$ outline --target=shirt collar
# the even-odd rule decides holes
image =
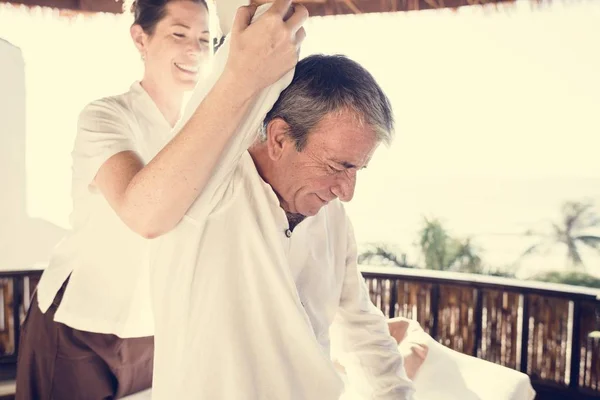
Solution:
[[[172,128],[170,124],[167,120],[151,97],[141,85],[139,81],[135,81],[130,87],[130,91],[132,94],[133,105],[139,114],[143,115],[147,118],[154,124],[164,127],[166,132],[170,132]]]

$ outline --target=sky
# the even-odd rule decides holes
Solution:
[[[396,121],[396,139],[391,147],[379,149],[368,169],[360,172],[355,199],[347,207],[353,221],[359,243],[388,243],[409,254],[409,261],[420,262],[414,243],[424,216],[440,218],[455,236],[472,236],[489,264],[500,267],[513,263],[532,240],[521,236],[527,229],[542,229],[559,217],[560,205],[567,200],[595,202],[600,212],[600,168],[597,155],[600,145],[600,53],[596,47],[600,36],[600,4],[590,1],[556,1],[551,5],[532,6],[526,1],[505,7],[471,7],[458,10],[311,18],[306,25],[307,35],[301,55],[316,53],[345,54],[362,64],[374,75],[392,102]],[[26,12],[18,8],[0,4],[0,36],[21,47],[25,60],[27,123],[26,139],[27,211],[33,216],[67,228],[70,209],[70,156],[77,115],[86,103],[99,97],[122,92],[140,75],[141,65],[128,35],[129,17],[104,15],[66,20],[49,11]],[[519,274],[525,277],[545,269],[564,268],[564,256],[559,249],[544,257],[535,257],[522,263]],[[585,252],[589,272],[600,275],[600,256]]]

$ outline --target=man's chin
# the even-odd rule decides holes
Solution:
[[[323,206],[322,205],[318,205],[320,206],[312,207],[308,208],[298,213],[301,214],[306,217],[311,217],[317,215]]]
[[[315,201],[307,202],[303,204],[302,203],[298,204],[282,204],[282,208],[288,213],[301,215],[305,217],[311,217],[317,215],[320,211],[327,203],[319,199],[321,201]]]

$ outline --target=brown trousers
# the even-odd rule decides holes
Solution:
[[[56,297],[52,305],[45,314],[40,311],[35,293],[21,331],[21,337],[18,356],[16,386],[16,400],[93,400],[116,399],[151,387],[152,381],[154,342],[152,337],[122,339],[114,335],[93,333],[74,329],[66,325],[54,321],[54,315],[64,293],[65,284]]]

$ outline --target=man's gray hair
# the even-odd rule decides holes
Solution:
[[[282,118],[290,127],[289,134],[295,141],[297,150],[301,151],[307,143],[308,135],[324,116],[330,113],[349,110],[355,113],[358,122],[374,129],[379,139],[387,145],[391,142],[394,130],[394,121],[389,100],[370,73],[356,62],[342,55],[311,55],[298,62],[292,82],[282,93],[265,118],[261,132],[261,138],[266,140],[266,127],[274,118]]]

